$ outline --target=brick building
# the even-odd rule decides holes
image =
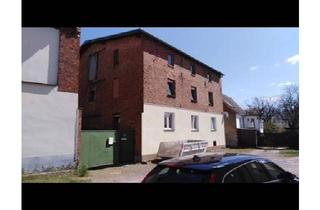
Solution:
[[[223,74],[141,29],[127,32],[87,41],[81,46],[80,61],[80,73],[79,106],[83,111],[83,129],[135,129],[135,160],[145,159],[157,153],[160,141],[168,141],[192,139],[208,140],[210,146],[225,146],[225,141],[223,111],[222,79]]]
[[[79,128],[77,108],[78,107],[79,56],[80,44],[80,32],[79,28],[22,28],[22,167],[25,172],[41,171],[53,168],[69,167],[75,163],[76,149],[76,144]]]

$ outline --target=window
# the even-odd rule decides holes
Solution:
[[[213,79],[213,75],[212,72],[209,72],[207,75],[209,81],[210,83]]]
[[[191,127],[192,131],[198,131],[199,129],[199,117],[195,115],[191,115]]]
[[[195,75],[196,74],[196,70],[194,65],[190,65],[190,67],[191,75]]]
[[[118,78],[114,78],[113,81],[113,98],[118,98],[119,96],[119,79]]]
[[[174,66],[174,59],[173,55],[168,55],[168,65],[173,66]]]
[[[213,93],[212,92],[208,92],[208,96],[209,106],[213,106]]]
[[[174,128],[174,113],[165,113],[164,116],[164,129],[167,130],[173,130]]]
[[[114,115],[113,113],[113,129],[116,130],[120,129],[120,114],[119,113],[115,113]]]
[[[215,117],[211,117],[211,131],[216,131],[216,118]]]
[[[98,62],[98,55],[99,54],[95,53],[89,56],[89,81],[91,81],[97,79]]]
[[[196,103],[197,101],[197,88],[192,86],[191,89],[191,102],[192,102]]]
[[[226,176],[224,180],[224,183],[252,183],[253,180],[252,179],[250,175],[245,167],[240,167],[232,171],[228,174]]]
[[[89,87],[88,100],[90,102],[92,102],[96,100],[96,88],[95,87],[91,87],[90,89]]]
[[[118,50],[114,50],[113,53],[113,61],[114,65],[118,65],[119,63],[119,50],[117,49]]]
[[[266,172],[259,163],[255,162],[253,162],[246,165],[245,166],[248,170],[254,180],[255,183],[260,183],[270,181],[270,180]]]
[[[251,128],[255,128],[255,119],[253,118],[249,119],[248,118],[249,124],[250,129]]]
[[[262,163],[263,165],[269,173],[273,180],[275,180],[279,179],[279,177],[284,171],[280,168],[274,164],[270,162],[265,162],[267,163]]]
[[[174,99],[176,95],[175,92],[175,81],[173,80],[168,79],[167,84],[167,96],[169,97],[173,97]]]

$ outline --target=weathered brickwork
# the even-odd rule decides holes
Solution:
[[[213,81],[209,82],[207,74],[212,71],[193,61],[180,55],[156,42],[149,39],[144,39],[143,43],[144,51],[144,103],[158,104],[173,107],[183,108],[208,112],[214,112],[221,113],[223,110],[223,97],[221,91],[221,77],[218,73],[213,73]],[[176,85],[176,97],[174,98],[167,97],[167,80],[169,79],[174,80]],[[191,102],[191,86],[197,87],[197,103]],[[214,105],[209,107],[208,94],[209,91],[213,93]],[[174,56],[174,66],[169,66],[167,58],[169,53]],[[191,75],[190,65],[194,65],[196,70],[196,76]]]
[[[70,92],[77,93],[79,84],[79,66],[80,36],[80,32],[78,28],[59,28],[60,32],[59,37],[59,53],[58,76],[58,91],[65,92]]]
[[[228,116],[225,120],[224,124],[225,128],[226,146],[234,147],[238,145],[238,140],[236,124],[236,112],[229,107],[228,105],[224,104],[223,109],[224,107],[224,112],[228,112]]]
[[[137,161],[141,160],[141,116],[143,112],[143,104],[148,103],[197,110],[201,111],[221,113],[223,110],[223,105],[221,89],[221,75],[217,73],[213,74],[213,82],[208,82],[207,73],[213,71],[196,62],[177,54],[173,50],[147,38],[142,33],[133,35],[101,41],[90,44],[81,50],[80,65],[79,107],[83,110],[83,129],[113,129],[113,114],[119,113],[121,121],[120,123],[121,129],[135,129],[135,155]],[[88,77],[89,55],[98,52],[98,71],[96,80],[89,82]],[[167,78],[176,80],[176,98],[167,98]],[[113,89],[112,85],[115,78],[119,79],[119,89],[117,98],[113,98]],[[197,87],[197,95],[198,99],[197,103],[191,103],[191,85]],[[96,99],[93,103],[88,101],[89,95],[89,88],[96,87]],[[115,66],[113,62],[113,51],[119,49],[119,64]],[[167,57],[169,53],[174,55],[174,60],[175,64],[173,68],[168,66]],[[208,91],[213,92],[214,97],[214,106],[209,106],[208,95]],[[190,64],[195,65],[197,74],[192,76],[189,69]]]

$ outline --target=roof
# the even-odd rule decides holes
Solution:
[[[226,95],[223,95],[224,103],[225,103],[233,110],[237,113],[242,115],[246,114],[244,110],[242,109],[240,105],[239,105],[230,97]]]
[[[208,68],[218,74],[222,76],[224,76],[225,75],[221,72],[217,70],[202,62],[188,54],[176,48],[164,41],[141,29],[137,29],[133,30],[108,36],[98,38],[96,39],[88,40],[83,43],[80,48],[80,53],[81,53],[89,46],[94,43],[104,42],[110,40],[114,39],[121,38],[134,35],[142,34],[149,38],[150,38],[164,45],[172,50],[179,53],[188,58]]]
[[[253,160],[262,159],[264,159],[254,155],[240,154],[235,154],[227,153],[223,154],[207,153],[203,153],[198,155],[199,159],[198,161],[192,159],[196,156],[193,155],[187,155],[189,156],[175,158],[160,162],[159,165],[178,167],[185,168],[191,168],[197,170],[209,170],[226,166],[233,164],[239,164]]]

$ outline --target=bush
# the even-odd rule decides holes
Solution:
[[[267,122],[265,122],[264,125],[264,132],[267,133],[271,133],[275,132],[277,128],[274,123],[273,123],[269,121]]]
[[[80,177],[84,177],[87,173],[88,167],[86,164],[79,164],[79,165],[76,170],[76,175]]]

